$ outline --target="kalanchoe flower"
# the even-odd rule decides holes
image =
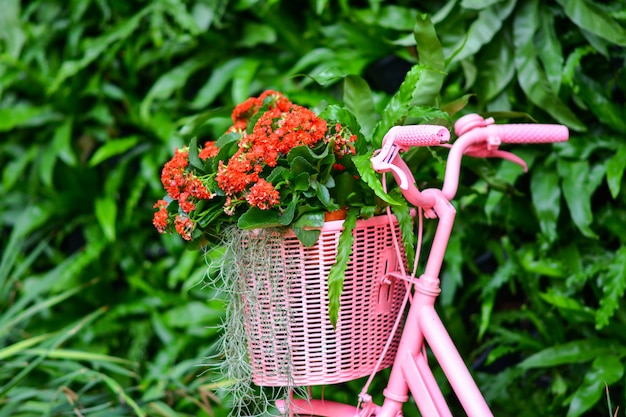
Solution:
[[[154,204],[154,208],[157,208],[158,210],[154,215],[153,220],[153,224],[160,233],[164,233],[167,231],[168,227],[169,214],[167,210],[168,203],[163,200],[159,200]]]
[[[250,189],[249,193],[245,197],[247,202],[253,207],[257,207],[263,210],[266,210],[279,203],[279,193],[270,182],[269,183],[263,179],[259,179]]]
[[[182,238],[189,241],[192,237],[191,233],[192,233],[195,226],[193,222],[187,217],[181,215],[177,215],[175,219],[175,227],[176,231],[180,234]]]
[[[174,199],[178,199],[182,190],[184,189],[185,183],[185,170],[188,165],[188,151],[186,148],[182,150],[177,149],[172,159],[165,164],[161,176],[161,181],[170,198]]]
[[[274,210],[280,216],[290,203],[299,199],[319,210],[336,209],[338,205],[325,196],[328,192],[321,189],[334,183],[328,176],[353,165],[346,163],[347,157],[355,154],[356,136],[347,127],[335,122],[329,123],[311,110],[293,103],[280,93],[269,90],[256,97],[252,97],[235,107],[231,114],[232,126],[227,129],[223,138],[215,141],[206,140],[194,149],[187,147],[176,150],[172,158],[163,167],[161,180],[168,197],[156,203],[153,224],[161,234],[174,230],[186,240],[192,240],[196,228],[219,230],[218,222],[231,223],[238,220],[238,215],[250,209],[265,211]],[[307,147],[319,155],[330,155],[329,160],[303,162],[306,172],[297,178],[298,171],[289,175],[271,174],[275,170],[286,169],[291,162],[287,162],[287,155],[296,147]]]
[[[199,158],[203,160],[208,160],[206,159],[212,158],[218,155],[219,151],[219,149],[216,145],[214,141],[207,141],[204,146],[204,147],[199,153]]]

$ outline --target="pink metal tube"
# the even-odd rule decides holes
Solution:
[[[442,188],[442,193],[449,201],[453,199],[456,194],[458,187],[461,162],[464,151],[470,146],[474,144],[485,140],[485,132],[479,129],[474,129],[463,135],[456,140],[450,151],[447,159],[446,170],[444,178],[444,184]]]
[[[449,336],[445,328],[433,307],[423,307],[420,312],[419,319],[419,323],[425,338],[444,372],[463,407],[469,417],[494,417],[491,412],[469,371]]]
[[[442,191],[448,200],[453,200],[458,188],[460,166],[462,157],[466,150],[473,145],[484,143],[487,149],[491,147],[497,148],[500,143],[517,144],[533,144],[563,142],[568,140],[569,132],[566,126],[551,124],[505,124],[497,125],[492,118],[484,119],[476,114],[469,114],[459,119],[455,124],[455,133],[460,136],[453,145],[448,157],[445,176]]]
[[[433,207],[434,211],[438,217],[439,221],[426,266],[424,274],[421,278],[422,281],[432,283],[430,284],[438,287],[439,283],[438,279],[448,243],[454,223],[456,211],[452,205],[438,189],[427,189],[422,194],[426,196],[431,197],[435,200]]]

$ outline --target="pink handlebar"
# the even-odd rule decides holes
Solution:
[[[510,124],[506,125],[491,125],[502,143],[513,144],[537,144],[544,143],[563,142],[568,140],[569,133],[567,126],[546,124]]]
[[[396,126],[391,128],[385,137],[385,141],[392,140],[401,150],[405,151],[414,146],[436,146],[448,142],[450,135],[449,131],[445,127],[434,125],[410,125],[408,126]]]
[[[477,114],[469,114],[458,119],[454,127],[458,138],[452,146],[447,161],[444,182],[441,192],[446,199],[453,200],[458,187],[461,161],[463,155],[478,157],[499,157],[519,164],[526,170],[526,163],[514,154],[498,149],[500,144],[533,144],[563,142],[568,141],[569,133],[567,126],[548,124],[494,124],[493,118],[485,119]],[[372,159],[372,167],[379,172],[391,172],[397,181],[404,196],[413,205],[429,209],[435,202],[434,196],[429,192],[420,192],[415,185],[415,181],[408,167],[399,155],[399,151],[405,151],[414,146],[434,146],[441,145],[448,141],[450,134],[446,128],[435,125],[417,125],[413,126],[397,126],[390,129],[383,139],[382,148]]]
[[[511,144],[537,144],[544,143],[563,142],[568,140],[569,133],[567,127],[561,125],[547,124],[504,124],[498,125],[494,124],[493,118],[484,119],[480,116],[476,114],[469,114],[460,118],[455,124],[455,133],[460,137],[474,129],[478,132],[483,132],[478,136],[484,136],[483,140]]]

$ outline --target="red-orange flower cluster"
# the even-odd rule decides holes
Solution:
[[[273,206],[279,204],[280,200],[279,192],[269,183],[263,179],[259,179],[250,189],[249,193],[246,196],[246,201],[251,205],[249,206],[257,207],[263,210],[267,210]]]
[[[260,183],[259,175],[265,167],[275,167],[279,158],[298,146],[312,146],[324,139],[327,129],[326,121],[320,118],[312,111],[292,103],[281,94],[273,91],[267,91],[256,98],[251,98],[236,107],[232,114],[233,126],[229,131],[238,131],[242,136],[237,151],[225,165],[221,160],[216,178],[219,187],[231,198],[243,193],[250,184],[254,184],[243,197],[251,205],[264,209],[268,209],[280,203],[279,194],[269,182]],[[247,122],[263,107],[267,106],[265,111],[257,120],[250,135],[246,131]],[[261,191],[266,197],[260,198]]]
[[[177,201],[181,212],[174,217],[174,228],[185,240],[190,240],[195,224],[189,216],[196,208],[196,203],[201,200],[209,200],[215,196],[193,172],[188,170],[189,162],[188,148],[181,149],[177,149],[173,157],[164,165],[161,175],[161,181],[171,201]],[[168,202],[164,200],[158,200],[154,207],[158,209],[153,218],[153,224],[161,234],[167,232],[173,217],[168,211]],[[208,158],[217,155],[215,150],[220,151],[212,142],[207,142],[201,153]]]
[[[198,156],[190,161],[190,150],[186,147],[176,151],[171,159],[164,165],[161,175],[161,180],[168,196],[156,203],[153,224],[160,233],[175,231],[187,240],[193,240],[193,233],[199,222],[216,221],[215,205],[221,203],[224,215],[233,216],[241,206],[254,207],[266,211],[281,205],[281,195],[277,187],[282,187],[282,183],[273,184],[265,178],[293,148],[300,146],[314,147],[321,143],[329,144],[329,150],[339,158],[334,167],[337,171],[345,168],[340,162],[344,156],[355,153],[354,143],[357,137],[339,124],[328,126],[326,121],[312,111],[293,103],[280,93],[269,89],[257,97],[253,97],[236,106],[231,115],[233,124],[225,133],[235,133],[238,138],[234,150],[227,136],[224,142],[229,145],[222,150],[215,141],[207,141],[194,152]],[[203,201],[213,199],[217,195],[224,198],[207,210]],[[221,158],[221,151],[233,156]]]

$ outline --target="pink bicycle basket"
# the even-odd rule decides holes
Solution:
[[[354,238],[353,253],[346,269],[338,322],[335,330],[331,324],[328,315],[327,275],[335,261],[338,240],[343,226],[343,220],[325,222],[316,245],[310,247],[303,246],[292,232],[279,235],[265,254],[269,259],[246,259],[245,263],[270,261],[271,273],[251,273],[245,278],[250,290],[243,296],[246,337],[253,382],[260,386],[305,386],[341,383],[368,375],[373,372],[398,316],[406,289],[404,282],[385,276],[399,268],[399,260],[394,246],[392,230],[387,216],[378,216],[367,220],[359,220],[353,232]],[[399,331],[393,341],[379,369],[391,366],[399,341]],[[399,226],[394,220],[395,235],[400,236]],[[285,280],[285,283],[271,283],[272,279]],[[261,271],[253,267],[245,271]]]

